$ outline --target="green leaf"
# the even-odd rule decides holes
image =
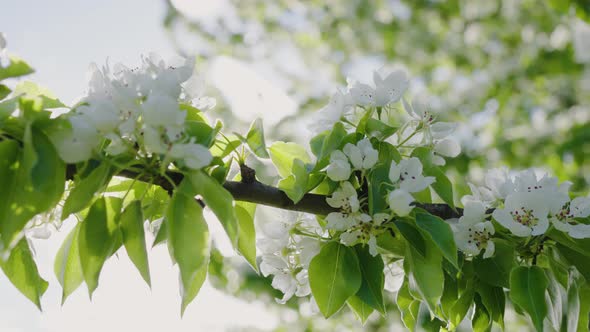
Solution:
[[[15,97],[0,102],[0,120],[3,120],[8,117],[17,109],[19,104],[18,102],[20,98],[19,97]]]
[[[567,331],[577,331],[579,326],[581,304],[578,283],[575,279],[570,276],[569,281],[567,292]]]
[[[380,255],[372,256],[369,251],[368,247],[359,246],[355,246],[355,250],[358,258],[362,279],[361,285],[356,295],[360,300],[385,315],[385,307],[383,298],[384,278],[384,265],[383,260]]]
[[[278,186],[291,200],[295,203],[299,202],[307,192],[308,185],[309,179],[309,173],[303,161],[298,159],[294,159],[292,169],[292,175],[279,181]]]
[[[528,313],[537,331],[543,331],[543,321],[547,314],[547,306],[545,300],[545,291],[548,286],[548,281],[542,268],[535,266],[520,266],[513,269],[510,275],[510,297],[513,302]]]
[[[181,316],[183,316],[187,307],[194,299],[198,294],[207,276],[209,265],[210,256],[208,253],[205,258],[205,262],[198,268],[190,285],[188,289],[184,288],[182,284],[180,285],[181,301]]]
[[[444,274],[442,268],[442,254],[431,240],[426,240],[425,256],[420,255],[412,246],[407,246],[406,260],[410,269],[407,273],[411,288],[416,289],[429,308],[432,313],[435,313],[443,293],[444,285]]]
[[[237,247],[239,234],[239,223],[235,213],[233,196],[217,181],[201,171],[189,173],[189,178],[195,193],[202,196],[207,207],[211,209],[221,223],[230,239],[234,247]]]
[[[21,58],[14,56],[9,56],[10,65],[3,67],[0,66],[0,80],[28,75],[34,72],[33,68],[31,67],[25,62]]]
[[[37,267],[26,239],[22,239],[18,243],[12,250],[8,258],[5,262],[0,261],[0,266],[7,277],[16,288],[25,296],[30,300],[42,311],[40,299],[47,289],[48,283],[39,274]]]
[[[4,99],[6,97],[11,93],[11,89],[6,86],[7,85],[0,84],[0,100]],[[0,112],[1,114],[1,110]]]
[[[590,280],[590,257],[586,256],[582,254],[578,251],[572,249],[559,243],[557,243],[555,247],[559,250],[560,255],[571,265],[575,266],[578,271],[583,275],[586,280]]]
[[[209,147],[214,143],[215,137],[217,134],[217,130],[208,125],[207,123],[199,121],[185,121],[185,132],[189,137],[194,138],[195,142],[203,145]]]
[[[256,261],[256,236],[254,224],[254,220],[256,208],[256,204],[245,202],[236,202],[235,209],[239,224],[238,251],[244,257],[254,270],[258,272],[258,269]]]
[[[129,257],[136,267],[147,284],[151,286],[149,266],[145,240],[144,228],[143,224],[144,220],[142,213],[141,203],[139,200],[135,200],[128,205],[123,211],[119,219],[120,228],[122,235],[122,240]]]
[[[310,163],[311,160],[304,147],[295,143],[288,143],[277,141],[272,144],[269,149],[271,159],[277,170],[279,174],[282,178],[286,178],[291,175],[291,171],[293,167],[294,160],[298,159],[306,163]]]
[[[450,312],[452,307],[457,301],[459,294],[458,286],[458,282],[456,278],[452,276],[445,272],[444,277],[445,276],[443,293],[441,299],[440,309],[441,313],[438,316],[447,318],[450,317]]]
[[[578,290],[579,292],[580,305],[578,326],[577,329],[578,332],[583,332],[588,331],[589,327],[590,309],[590,288],[587,284],[585,285],[581,285]]]
[[[327,318],[331,316],[339,310],[351,296],[355,294],[361,286],[361,272],[357,255],[353,249],[336,242],[331,242],[324,245],[319,254],[312,259],[309,269],[309,278],[311,290],[321,312]]]
[[[35,191],[44,193],[48,200],[47,206],[52,206],[58,202],[62,197],[65,185],[65,165],[57,153],[56,149],[45,134],[39,130],[31,127],[31,136],[25,135],[25,151],[29,150],[31,154],[35,155],[33,164],[31,166],[31,182]]]
[[[486,283],[479,283],[477,287],[477,292],[481,298],[481,300],[492,320],[496,322],[503,327],[504,325],[505,299],[505,295],[502,287],[498,287],[492,286]]]
[[[67,218],[70,214],[78,212],[87,207],[92,201],[95,196],[108,182],[111,176],[111,168],[105,161],[97,167],[86,177],[76,181],[65,202],[64,205],[61,218],[63,219]]]
[[[167,227],[167,223],[165,217],[161,222],[157,230],[157,233],[155,238],[152,244],[152,248],[159,244],[166,242],[168,237]]]
[[[373,137],[377,137],[381,141],[386,139],[395,134],[398,128],[390,126],[379,120],[373,118],[369,118],[366,123],[365,132],[368,136]]]
[[[248,132],[246,136],[246,143],[254,153],[256,155],[261,158],[269,158],[270,156],[266,149],[266,145],[264,137],[264,131],[262,121],[263,120],[259,118],[253,121]]]
[[[311,149],[317,157],[316,165],[314,168],[314,172],[322,169],[328,165],[331,153],[336,150],[339,149],[347,133],[342,123],[337,122],[332,129],[333,130],[327,132],[327,134],[320,136],[315,137],[322,137],[321,141],[321,145],[319,145],[319,141],[310,142]]]
[[[396,161],[398,164],[401,160],[401,156],[397,148],[391,144],[387,142],[378,141],[380,142],[377,143],[377,148],[379,152],[379,160],[384,161],[389,165],[386,166],[390,166],[390,161]]]
[[[493,286],[509,288],[510,273],[516,264],[514,248],[504,241],[495,239],[494,241],[495,245],[495,252],[494,256],[485,259],[477,256],[473,261],[475,271],[478,278],[483,281]]]
[[[453,209],[455,209],[452,184],[440,167],[432,164],[431,157],[431,152],[429,148],[424,147],[420,147],[412,150],[412,156],[418,157],[421,161],[423,165],[423,172],[425,176],[433,176],[436,180],[431,186],[441,199]]]
[[[204,218],[201,206],[197,203],[193,197],[185,195],[182,191],[177,191],[171,199],[166,217],[168,240],[168,246],[172,257],[178,264],[180,271],[182,287],[189,290],[194,286],[193,282],[197,276],[201,268],[206,265],[210,249],[208,228]]]
[[[16,143],[2,143],[5,149],[0,154],[6,154],[7,159],[4,167],[9,167],[2,171],[2,192],[0,196],[0,231],[5,247],[12,247],[22,235],[22,230],[30,219],[37,214],[55,206],[62,196],[65,184],[65,166],[58,156],[55,150],[45,135],[40,131],[28,124],[25,129],[24,136],[24,145],[22,153],[18,153],[18,148],[13,145]]]
[[[453,191],[452,184],[448,178],[444,173],[439,167],[433,167],[423,172],[428,176],[434,176],[436,180],[431,186],[441,199],[446,203],[453,209],[455,208],[453,196]]]
[[[406,328],[411,331],[414,331],[419,318],[418,313],[419,315],[420,301],[415,299],[414,299],[410,293],[408,286],[408,280],[406,279],[399,290],[396,299],[396,303],[400,311],[402,320]]]
[[[347,301],[348,305],[363,325],[366,322],[368,318],[374,311],[374,309],[363,301],[357,296],[351,296]]]
[[[90,299],[97,287],[100,273],[105,262],[112,252],[115,245],[117,227],[116,222],[121,206],[121,199],[113,197],[101,197],[94,202],[89,211],[81,226],[78,241],[81,264],[85,282],[87,283]]]
[[[473,288],[468,288],[461,294],[455,304],[450,308],[449,315],[450,329],[452,330],[456,328],[461,322],[471,307],[473,303],[474,296],[475,294]]]
[[[52,92],[45,88],[40,86],[37,84],[30,81],[25,81],[20,83],[15,87],[14,94],[15,95],[23,96],[28,99],[40,98],[44,109],[59,108],[68,107],[60,101]]]
[[[17,141],[11,140],[0,141],[0,183],[2,183],[2,190],[0,190],[0,220],[3,220],[0,224],[0,232],[4,230],[3,224],[7,219],[11,217],[11,203],[14,197],[14,193],[17,189],[15,187],[16,174],[18,170],[18,161],[20,158],[20,149]],[[2,237],[5,243],[11,241],[8,241]]]
[[[430,235],[431,238],[436,245],[441,251],[443,255],[454,267],[459,268],[457,260],[457,248],[454,239],[453,232],[448,224],[440,218],[427,213],[416,213],[416,223],[418,227]]]
[[[418,254],[424,257],[426,254],[426,246],[425,239],[417,228],[411,223],[405,220],[401,219],[395,219],[394,222],[395,225],[401,234],[413,248],[417,251]]]
[[[369,213],[372,214],[383,212],[389,209],[386,199],[387,193],[391,188],[386,185],[392,182],[389,179],[389,170],[390,166],[385,164],[377,164],[371,171],[368,177],[368,191]]]
[[[62,305],[64,304],[68,296],[74,292],[81,284],[84,280],[84,276],[80,260],[79,245],[79,234],[82,223],[77,223],[74,229],[67,236],[56,255],[54,263],[54,272],[58,281],[62,287]]]
[[[480,298],[479,294],[476,294],[474,299],[475,307],[474,314],[472,318],[472,327],[474,331],[484,331],[488,332],[491,331],[492,325],[492,320],[488,311]]]

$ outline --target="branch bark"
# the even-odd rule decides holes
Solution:
[[[327,204],[325,195],[308,193],[297,203],[292,202],[285,193],[278,188],[264,184],[256,180],[240,181],[226,181],[222,186],[238,201],[242,201],[254,203],[287,210],[303,212],[319,215],[325,215],[338,210]],[[134,171],[122,170],[115,174],[115,175],[147,182],[151,182],[161,187],[172,194],[175,185],[179,185],[183,178],[183,174],[176,172],[168,172],[167,177],[174,182],[174,185],[167,179],[161,176],[140,175]],[[457,218],[462,215],[462,209],[454,210],[446,204],[418,204],[416,206],[422,208],[432,214],[444,219]],[[68,165],[67,170],[67,178],[72,180],[76,172],[76,167],[73,165]]]

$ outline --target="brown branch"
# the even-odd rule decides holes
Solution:
[[[304,195],[302,199],[297,203],[293,203],[285,193],[278,188],[261,183],[252,177],[247,180],[247,182],[227,181],[223,184],[224,188],[238,201],[242,201],[254,203],[287,210],[303,212],[320,215],[325,215],[338,210],[327,204],[325,195],[314,194],[310,193]],[[114,175],[135,179],[145,182],[150,182],[161,187],[171,194],[173,192],[174,186],[165,178],[161,176],[155,176],[148,174],[139,174],[133,171],[127,170],[121,170]],[[421,208],[432,214],[444,219],[457,218],[462,215],[462,209],[454,210],[446,204],[416,204],[416,206]],[[178,172],[168,172],[166,176],[174,182],[174,185],[179,185],[183,178],[183,174]],[[66,174],[68,179],[73,179],[76,172],[76,165],[68,165]]]

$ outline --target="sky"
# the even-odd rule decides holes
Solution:
[[[0,275],[0,332],[135,331],[220,331],[234,327],[252,327],[267,329],[277,325],[277,318],[265,309],[263,303],[250,303],[227,296],[205,284],[198,297],[187,309],[184,318],[180,319],[180,304],[177,269],[171,265],[166,246],[159,246],[149,252],[152,277],[152,289],[148,288],[123,251],[106,263],[100,278],[100,285],[91,302],[83,285],[66,302],[64,306],[60,306],[61,290],[53,272],[53,261],[56,252],[74,223],[70,220],[48,240],[35,240],[34,245],[41,275],[49,281],[50,285],[42,300],[43,312],[39,312],[33,304],[16,290],[4,276]],[[164,13],[164,2],[157,0],[131,0],[71,1],[13,0],[4,2],[0,7],[0,29],[7,37],[9,53],[17,54],[28,61],[38,71],[27,78],[51,90],[66,104],[70,104],[85,92],[88,63],[95,62],[99,64],[121,62],[131,65],[138,63],[140,55],[153,51],[166,58],[174,55],[174,51],[161,24]],[[220,66],[230,68],[235,75],[228,80],[218,79],[214,83],[237,93],[238,97],[252,95],[252,92],[235,85],[255,75],[237,61],[223,57]],[[257,110],[257,114],[239,113],[242,120],[250,120],[279,105],[288,112],[294,112],[294,102],[280,91],[274,91],[261,108],[260,101],[245,99],[244,103],[248,108]],[[266,90],[271,85],[263,79],[255,78],[260,82],[248,86],[253,89]],[[213,234],[220,234],[218,223],[209,223]],[[217,69],[218,76],[227,76],[221,69]],[[207,1],[196,1],[198,7]],[[220,238],[223,247],[224,238]]]

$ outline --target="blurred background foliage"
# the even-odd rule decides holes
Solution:
[[[287,0],[216,0],[200,6],[191,6],[190,1],[167,0],[167,13],[163,23],[180,54],[195,54],[204,62],[215,62],[227,68],[223,75],[232,75],[231,65],[236,61],[249,68],[286,94],[293,103],[292,110],[274,110],[272,115],[263,113],[268,139],[307,141],[311,134],[305,130],[309,115],[323,106],[337,87],[344,87],[347,75],[367,82],[373,70],[385,66],[404,66],[412,78],[409,96],[427,91],[434,96],[432,107],[445,112],[445,118],[461,123],[455,136],[462,142],[463,153],[457,158],[447,161],[447,171],[456,183],[456,199],[465,194],[467,181],[480,181],[486,168],[502,166],[518,169],[533,167],[551,172],[561,179],[574,182],[573,190],[581,195],[588,193],[590,178],[590,0],[418,0],[414,1],[392,0],[301,1]],[[230,262],[220,255],[213,266],[213,284],[241,297],[263,296],[273,303],[272,297],[279,295],[271,288],[269,280],[264,281],[248,270]],[[284,330],[351,329],[359,326],[346,311],[333,320],[313,319],[307,305],[293,298],[288,309],[277,306],[277,314],[299,328],[289,327]],[[235,129],[247,127],[249,118],[237,115],[239,121],[231,123],[231,111],[235,109],[230,96],[221,91],[220,112]],[[370,330],[387,330],[399,323],[399,314],[393,313],[384,319],[374,314],[364,328]]]

